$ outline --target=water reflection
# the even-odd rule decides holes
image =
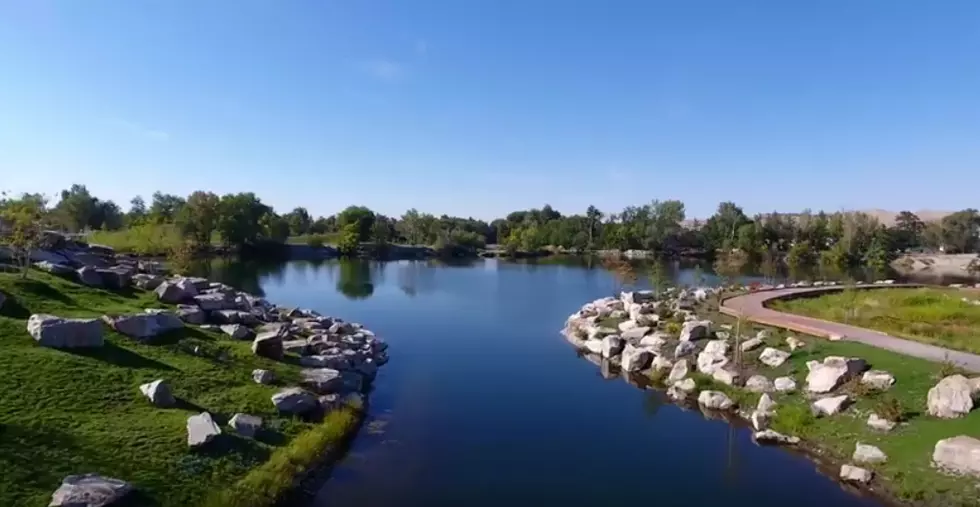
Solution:
[[[339,292],[350,299],[365,299],[369,297],[374,293],[373,272],[371,265],[369,263],[360,261],[341,261],[339,265],[339,274],[336,287]]]

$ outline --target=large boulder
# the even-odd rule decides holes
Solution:
[[[193,299],[202,310],[209,311],[232,310],[237,309],[237,305],[234,300],[228,297],[223,293],[212,293],[208,294],[201,294],[193,297]]]
[[[806,379],[806,390],[811,393],[829,393],[844,383],[855,377],[867,368],[867,364],[863,359],[855,358],[847,358],[836,356],[829,356],[824,359],[822,363],[815,364],[810,370]]]
[[[255,336],[253,331],[247,327],[240,324],[228,324],[226,325],[221,325],[220,328],[225,334],[236,340],[247,340],[251,339]]]
[[[90,266],[84,266],[76,271],[76,275],[79,282],[84,285],[92,287],[103,287],[103,279],[97,268]]]
[[[620,354],[624,347],[624,341],[620,336],[614,335],[607,335],[602,340],[602,356],[606,358],[611,358]]]
[[[811,408],[815,416],[830,416],[835,415],[847,407],[850,402],[848,395],[839,395],[820,399],[812,403]]]
[[[697,370],[702,373],[709,375],[713,374],[718,369],[727,365],[729,361],[727,357],[710,353],[706,350],[697,355]]]
[[[328,368],[317,368],[313,369],[305,369],[301,370],[302,385],[313,391],[320,394],[335,392],[343,387],[344,381],[341,377],[341,372],[337,370]]]
[[[139,273],[132,276],[132,283],[138,288],[145,290],[156,290],[164,281],[163,277],[156,275],[143,273]]]
[[[313,394],[300,388],[286,388],[273,395],[271,399],[277,410],[284,413],[297,414],[304,414],[310,412],[318,407],[318,400]]]
[[[724,392],[707,390],[700,393],[698,399],[699,404],[707,409],[718,410],[730,410],[734,405],[734,403]]]
[[[124,266],[115,266],[108,268],[101,268],[96,271],[101,279],[104,286],[111,289],[118,290],[124,289],[130,285],[132,272]]]
[[[710,332],[711,321],[706,320],[700,321],[689,321],[685,322],[681,330],[679,339],[682,341],[688,341],[707,338]]]
[[[180,287],[177,283],[167,282],[163,282],[156,288],[155,292],[159,301],[166,303],[175,304],[180,303],[191,298],[190,294]]]
[[[265,332],[256,336],[252,344],[252,350],[254,354],[260,356],[278,360],[282,359],[283,355],[283,341],[281,335],[277,332]]]
[[[710,340],[705,346],[703,352],[711,355],[725,357],[728,353],[730,348],[730,344],[724,340]]]
[[[862,468],[847,464],[843,464],[840,470],[839,476],[842,481],[866,484],[872,480],[873,476],[873,472]]]
[[[861,378],[861,383],[875,389],[882,390],[887,390],[895,383],[895,379],[893,375],[888,372],[879,370],[865,371]]]
[[[682,341],[675,347],[674,354],[675,360],[693,354],[697,349],[696,345],[690,341]]]
[[[187,442],[189,447],[198,447],[208,443],[216,437],[221,434],[220,428],[213,419],[210,413],[205,412],[191,416],[187,420]]]
[[[35,268],[58,276],[65,276],[75,273],[72,267],[62,263],[47,261],[41,261],[33,264]]]
[[[107,315],[102,318],[111,328],[123,335],[140,340],[147,340],[168,332],[183,328],[183,322],[175,315],[166,311],[161,310],[149,313],[112,317]]]
[[[152,382],[140,385],[139,389],[150,401],[153,405],[160,407],[172,407],[176,402],[168,383],[164,379],[159,379]]]
[[[629,329],[622,331],[621,337],[630,342],[637,343],[648,333],[650,332],[650,327],[642,326],[634,326]],[[631,321],[625,321],[628,322],[633,322]]]
[[[797,384],[793,378],[784,376],[785,377],[779,377],[775,379],[773,385],[776,391],[786,393],[794,392],[797,388]]]
[[[675,362],[667,379],[669,384],[673,384],[687,377],[689,370],[688,362],[686,359],[682,359]]]
[[[69,319],[43,314],[33,314],[27,321],[27,332],[42,346],[57,348],[100,347],[104,344],[103,326],[99,319]]]
[[[970,436],[963,435],[938,441],[934,449],[933,462],[940,468],[949,472],[968,475],[980,478],[980,440]]]
[[[252,375],[253,381],[259,384],[266,385],[271,385],[275,380],[275,376],[273,372],[268,370],[262,369],[256,369],[252,371]]]
[[[627,344],[622,352],[621,367],[625,372],[633,372],[642,370],[648,367],[653,358],[653,354],[649,349],[633,347],[633,345]]]
[[[71,475],[64,478],[59,488],[53,493],[49,507],[107,507],[120,501],[132,491],[133,487],[127,482],[113,478],[101,476],[97,474],[86,474],[82,475]]]
[[[774,384],[766,377],[762,375],[753,375],[746,381],[745,386],[746,390],[758,393],[768,393],[774,391]]]
[[[928,391],[927,400],[928,413],[933,416],[943,418],[956,418],[964,416],[971,411],[977,399],[978,390],[972,381],[961,375],[952,375],[943,379],[935,386]]]
[[[857,443],[852,458],[856,463],[868,463],[872,464],[883,463],[887,460],[887,455],[880,449],[878,447],[867,444]]]
[[[207,319],[207,313],[195,305],[188,305],[180,304],[176,311],[177,316],[183,321],[189,324],[198,325],[202,325],[206,323]]]
[[[742,352],[747,352],[755,349],[763,345],[764,341],[762,338],[752,338],[741,343],[740,348]]]
[[[229,426],[237,433],[246,437],[254,437],[261,428],[263,423],[263,421],[261,417],[240,413],[236,413],[229,421]]]
[[[583,345],[585,349],[594,354],[601,355],[603,348],[603,344],[602,340],[598,339],[586,339]]]

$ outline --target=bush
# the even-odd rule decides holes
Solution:
[[[148,256],[166,256],[173,250],[182,246],[184,241],[177,227],[172,224],[143,223],[127,229],[112,231],[93,231],[86,238],[89,243],[105,245],[113,248],[118,252],[131,253]]]
[[[888,395],[880,400],[875,406],[874,412],[880,417],[893,422],[900,422],[906,418],[906,411],[900,400],[892,395]]]
[[[312,235],[307,238],[307,243],[310,247],[317,248],[322,248],[325,244],[325,240],[324,236],[320,235]]]

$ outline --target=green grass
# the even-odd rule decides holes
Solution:
[[[854,342],[827,340],[743,322],[741,335],[752,337],[758,330],[769,329],[771,336],[765,340],[766,345],[789,351],[785,343],[786,336],[796,336],[807,344],[796,350],[788,361],[776,369],[758,363],[757,358],[764,346],[744,354],[743,363],[749,374],[757,372],[771,379],[785,375],[795,378],[799,391],[789,394],[773,393],[773,398],[779,405],[772,426],[778,431],[801,438],[807,447],[817,450],[821,456],[840,463],[849,462],[857,442],[879,446],[888,456],[887,464],[864,465],[877,471],[875,486],[904,502],[943,506],[976,505],[976,481],[940,473],[931,466],[931,456],[937,441],[959,435],[968,435],[980,439],[980,409],[963,418],[951,420],[934,419],[926,414],[927,391],[949,372],[945,365],[906,356]],[[852,395],[856,402],[842,413],[832,417],[816,418],[810,412],[810,403],[803,392],[807,373],[806,362],[831,355],[864,358],[873,368],[889,371],[896,377],[896,385],[884,392],[871,391],[853,382],[839,389]],[[868,428],[866,422],[871,412],[885,409],[902,411],[906,421],[887,434]],[[722,390],[751,410],[757,404],[759,395],[723,386],[705,378],[700,381],[711,389]],[[698,313],[718,324],[736,322],[732,318],[708,311]]]
[[[836,293],[817,297],[775,302],[772,307],[778,310],[872,329],[917,341],[980,354],[980,306],[970,304],[960,300],[966,293],[976,298],[975,294],[951,289],[921,288],[896,288]]]
[[[154,224],[150,223],[113,231],[105,231],[99,230],[90,232],[86,238],[90,243],[103,245],[111,247],[118,252],[163,256],[183,244],[183,239],[174,224]]]
[[[45,505],[65,475],[93,472],[126,480],[139,488],[133,504],[143,506],[176,506],[199,505],[220,489],[247,490],[254,496],[274,494],[260,477],[300,470],[308,459],[353,426],[345,415],[333,416],[320,425],[278,415],[269,399],[279,387],[254,384],[250,372],[256,368],[272,369],[283,384],[297,381],[299,366],[253,356],[248,342],[233,342],[220,334],[189,327],[144,346],[109,330],[104,348],[68,351],[39,347],[26,331],[26,320],[32,312],[81,317],[111,313],[140,312],[145,308],[162,307],[148,291],[117,293],[83,287],[70,281],[33,271],[26,281],[13,274],[0,274],[0,290],[9,297],[0,311],[0,466],[0,505]],[[186,417],[204,410],[210,411],[226,432],[200,451],[188,450],[186,443]],[[159,378],[168,379],[180,405],[176,408],[163,409],[152,406],[139,392],[138,385]],[[236,411],[263,416],[266,430],[254,440],[234,435],[225,424]],[[292,464],[288,470],[276,464],[284,459]],[[204,353],[192,353],[196,346]]]

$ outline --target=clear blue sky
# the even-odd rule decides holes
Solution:
[[[566,213],[581,212],[591,203],[606,211],[658,199],[683,199],[691,217],[707,217],[720,200],[735,200],[749,212],[870,208],[903,209],[980,207],[980,1],[927,1],[433,0],[206,0],[0,0],[0,189],[55,194],[75,181],[127,208],[130,197],[160,190],[184,195],[199,188],[222,193],[252,190],[283,213],[298,204],[325,216],[355,202],[395,216],[409,209],[486,218],[547,203]]]

